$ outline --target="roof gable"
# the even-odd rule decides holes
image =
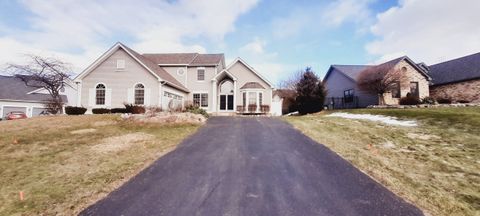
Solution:
[[[252,67],[249,65],[243,60],[239,57],[238,57],[224,70],[228,70],[227,71],[231,68],[237,63],[241,63],[243,65],[249,70],[263,81],[269,85],[269,87],[274,88],[272,83],[270,82],[258,72]]]
[[[87,68],[74,79],[78,82],[91,72],[112,55],[119,49],[123,50],[138,63],[142,66],[156,78],[160,81],[164,81],[167,84],[173,87],[188,93],[190,91],[186,88],[177,80],[171,75],[159,66],[151,61],[147,58],[139,54],[133,50],[119,42],[118,42],[106,52]]]

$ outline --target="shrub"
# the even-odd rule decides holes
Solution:
[[[422,103],[425,104],[435,104],[438,102],[432,97],[426,97],[422,99]]]
[[[441,104],[451,104],[452,102],[452,100],[447,98],[441,98],[437,99],[437,102]]]
[[[312,68],[307,67],[303,73],[302,77],[296,85],[296,91],[298,94],[296,98],[296,102],[299,113],[303,115],[305,114],[318,112],[322,110],[326,93],[326,91],[323,82],[319,80],[317,76],[311,69]]]
[[[470,101],[466,100],[458,100],[455,102],[460,103],[470,103]]]
[[[110,109],[102,108],[94,108],[93,110],[92,108],[92,113],[95,114],[105,114],[110,113]]]
[[[420,104],[420,102],[419,98],[412,96],[406,96],[408,97],[404,97],[400,98],[399,104],[402,105],[415,105]]]
[[[138,114],[142,114],[146,112],[145,107],[139,105],[129,104],[125,104],[125,106],[127,113]]]
[[[111,111],[111,113],[127,113],[127,109],[125,108],[112,108]]]
[[[69,115],[81,115],[85,114],[85,113],[87,110],[87,108],[81,107],[70,106],[66,106],[65,109],[66,114]]]
[[[185,111],[188,112],[196,114],[200,114],[207,118],[209,117],[209,114],[203,109],[198,106],[192,105],[188,105],[185,107]]]

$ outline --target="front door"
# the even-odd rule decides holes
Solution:
[[[220,95],[220,110],[223,111],[233,111],[234,107],[234,96],[232,95]]]

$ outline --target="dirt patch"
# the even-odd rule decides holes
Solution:
[[[99,127],[111,125],[114,125],[118,122],[114,121],[97,121],[99,122],[94,122],[93,125],[95,127]]]
[[[97,129],[92,128],[88,128],[86,129],[82,129],[71,131],[70,134],[81,134],[92,133],[96,131]]]
[[[207,120],[203,115],[190,113],[189,112],[181,113],[160,112],[158,113],[146,115],[132,115],[126,114],[121,116],[125,120],[129,120],[144,123],[181,123],[200,124],[204,124]]]
[[[407,133],[407,137],[411,139],[429,140],[435,139],[439,139],[442,137],[435,135],[423,134],[411,133]]]
[[[119,136],[104,138],[99,144],[92,146],[92,150],[99,153],[109,153],[121,151],[129,148],[135,145],[140,145],[147,141],[154,139],[154,136],[149,134],[139,132],[137,133],[132,133]]]

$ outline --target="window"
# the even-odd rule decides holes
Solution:
[[[105,96],[106,88],[104,84],[98,84],[96,87],[96,105],[105,105]]]
[[[205,80],[205,70],[204,68],[201,68],[197,69],[197,79],[198,81],[202,81]]]
[[[255,92],[250,92],[248,93],[249,95],[249,105],[256,105],[257,101],[257,93]]]
[[[244,103],[242,103],[245,108],[246,105],[246,101],[247,99],[246,92],[243,92],[243,101],[242,102]]]
[[[179,68],[177,71],[177,75],[182,76],[185,74],[185,69],[183,68]]]
[[[135,97],[134,102],[136,105],[144,105],[145,89],[143,84],[137,84],[136,86],[135,84],[135,88],[134,97]]]
[[[418,82],[410,82],[410,94],[413,96],[418,98],[419,96],[419,91]]]
[[[401,68],[402,72],[407,72],[407,67],[403,67]]]
[[[232,81],[228,80],[227,80],[223,82],[222,82],[220,86],[220,93],[223,94],[233,94],[234,90],[234,85]]]
[[[208,107],[208,94],[201,94],[201,107]]]
[[[208,94],[206,93],[197,93],[193,94],[193,104],[196,106],[204,107],[208,107]]]
[[[262,104],[262,98],[263,100],[262,95],[262,94],[260,91],[259,96],[259,103],[260,107]]]
[[[346,103],[353,102],[354,100],[354,90],[352,89],[347,89],[349,90],[345,90],[344,93],[344,100]]]
[[[391,91],[392,98],[399,98],[401,97],[400,84],[401,83],[397,82],[393,84],[392,85],[390,92]]]
[[[117,69],[117,70],[121,70],[125,69],[125,60],[121,59],[117,59],[116,65]]]
[[[182,100],[183,98],[183,96],[178,95],[165,91],[164,92],[164,96],[170,98],[172,98],[176,100]]]

